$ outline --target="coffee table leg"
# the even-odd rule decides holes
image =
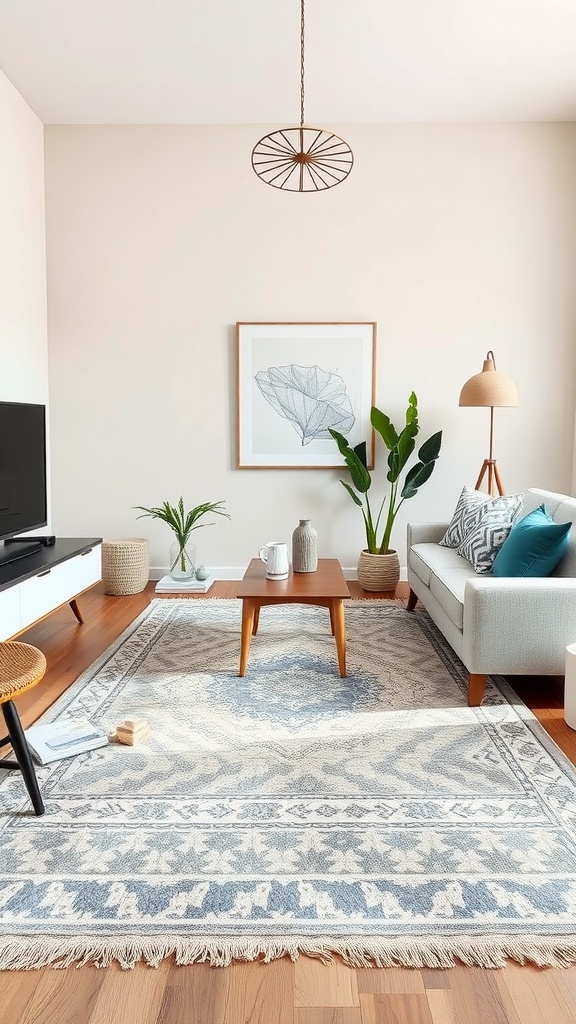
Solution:
[[[330,609],[331,621],[335,638],[338,659],[338,663],[341,677],[346,677],[346,645],[344,605],[342,599],[335,599],[331,602]]]
[[[243,598],[242,603],[241,647],[240,659],[239,676],[243,677],[245,674],[254,626],[255,615],[258,610],[255,600],[251,598]]]

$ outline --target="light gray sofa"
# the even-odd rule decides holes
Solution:
[[[408,524],[408,578],[410,593],[407,607],[411,612],[419,599],[469,672],[468,704],[476,707],[482,702],[487,674],[537,675],[563,675],[565,670],[565,649],[567,644],[576,642],[576,527],[571,529],[568,550],[552,575],[544,578],[506,578],[477,574],[470,563],[452,549],[439,545],[449,523]],[[576,498],[539,489],[530,489],[525,494],[517,519],[542,504],[557,523],[576,522]]]

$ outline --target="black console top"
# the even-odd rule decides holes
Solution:
[[[85,552],[102,543],[102,538],[57,538],[54,544],[49,546],[42,546],[41,549],[0,566],[0,591],[4,590],[29,578],[33,578],[43,571],[69,559]]]

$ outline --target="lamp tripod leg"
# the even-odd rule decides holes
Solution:
[[[475,485],[475,490],[480,490],[486,473],[488,473],[488,494],[492,496],[498,495],[503,496],[505,492],[496,461],[493,459],[484,459],[481,470]]]
[[[498,490],[499,495],[502,496],[506,493],[501,479],[496,461],[494,461],[494,473]]]
[[[488,460],[484,460],[481,470],[475,485],[475,490],[480,490],[482,482],[485,476],[488,469]]]

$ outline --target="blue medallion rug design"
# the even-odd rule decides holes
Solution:
[[[544,965],[566,965],[576,961],[576,771],[502,679],[490,681],[482,708],[466,706],[466,673],[425,612],[408,613],[396,603],[369,600],[347,603],[348,678],[339,677],[327,609],[294,605],[263,608],[246,675],[239,679],[240,601],[156,599],[120,638],[62,697],[43,720],[73,714],[111,730],[126,717],[144,717],[152,735],[134,748],[115,744],[38,769],[47,811],[41,819],[32,814],[19,772],[0,773],[0,969],[118,960],[126,968],[142,959],[154,965],[174,953],[178,964],[206,960],[213,964],[305,953],[329,959],[336,952],[352,965],[451,966],[455,961],[497,968],[509,957]]]

